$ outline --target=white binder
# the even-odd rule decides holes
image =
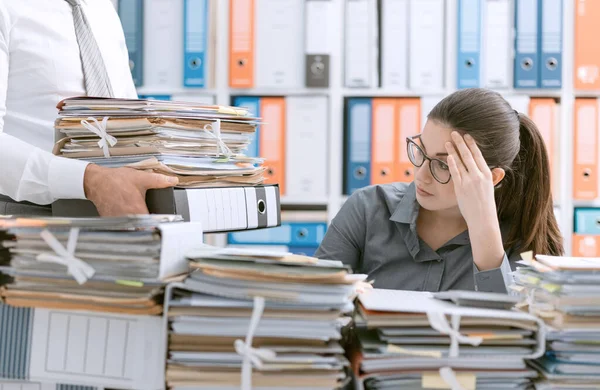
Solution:
[[[512,59],[514,54],[512,33],[513,31],[513,10],[510,0],[484,0],[483,9],[482,44],[482,60],[481,77],[483,87],[495,89],[505,89],[509,88],[511,84],[513,67]]]
[[[210,233],[253,229],[280,226],[281,222],[279,186],[235,187],[175,190],[175,205],[176,213],[182,215],[186,221],[201,222],[204,233]]]
[[[162,90],[182,87],[183,83],[183,0],[145,0],[144,7],[144,89],[157,89]]]
[[[287,109],[286,120],[287,137],[286,144],[286,195],[292,197],[323,197],[327,196],[328,128],[328,101],[326,96],[294,96],[286,98],[286,105]]]
[[[255,12],[256,46],[256,85],[260,87],[273,88],[301,88],[304,84],[304,0],[256,0]]]
[[[381,86],[384,88],[407,89],[408,83],[408,63],[409,49],[408,45],[409,41],[408,35],[409,31],[409,0],[381,0]]]
[[[30,367],[31,379],[35,381],[53,381],[65,383],[73,382],[91,386],[101,385],[125,389],[164,389],[165,350],[163,322],[160,316],[144,316],[108,314],[91,312],[59,310],[35,309],[31,326],[31,347]]]
[[[332,0],[306,0],[305,31],[305,86],[310,87],[328,88],[330,81],[330,63],[333,50],[333,39],[340,34],[336,30],[337,25],[335,22],[336,16]]]
[[[411,0],[410,7],[410,45],[409,64],[410,76],[409,83],[411,89],[420,90],[441,90],[444,86],[445,43],[444,39],[445,33],[445,6],[443,0]]]
[[[346,0],[345,19],[345,36],[344,40],[345,50],[345,56],[344,60],[345,68],[345,87],[356,87],[375,88],[379,86],[378,55],[379,50],[378,35],[378,13],[376,0]]]

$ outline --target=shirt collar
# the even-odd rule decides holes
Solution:
[[[396,207],[389,220],[400,223],[411,224],[415,223],[418,215],[419,207],[418,203],[416,200],[416,190],[414,182],[411,182],[409,186],[408,186],[404,195]]]

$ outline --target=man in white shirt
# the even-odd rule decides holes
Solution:
[[[144,196],[147,189],[169,187],[177,184],[177,179],[127,168],[108,169],[80,161],[57,157],[51,154],[54,142],[54,121],[57,116],[57,103],[64,98],[86,95],[86,83],[82,58],[86,50],[80,48],[81,34],[73,23],[77,21],[73,4],[80,5],[88,30],[95,39],[105,71],[114,97],[137,98],[128,63],[128,54],[120,20],[110,0],[0,0],[0,215],[11,209],[11,201],[26,201],[45,206],[60,198],[89,199],[94,203],[102,216],[147,213]],[[33,212],[49,209],[35,208]]]

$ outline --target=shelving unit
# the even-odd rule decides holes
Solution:
[[[282,197],[282,206],[295,205],[321,207],[326,207],[330,221],[337,213],[347,197],[343,195],[343,178],[344,100],[348,97],[402,97],[439,98],[456,91],[457,19],[458,0],[447,0],[445,16],[445,88],[438,90],[397,90],[386,88],[369,89],[345,87],[343,83],[344,65],[344,14],[345,0],[332,0],[335,10],[336,19],[331,21],[338,36],[334,39],[330,63],[330,88],[318,88],[268,89],[264,88],[242,89],[233,89],[228,86],[229,14],[229,0],[217,0],[212,3],[217,5],[216,70],[213,88],[207,89],[179,88],[175,90],[153,90],[147,87],[140,88],[139,93],[144,95],[161,94],[169,94],[181,96],[212,96],[217,104],[229,105],[233,96],[245,95],[256,96],[309,96],[314,95],[327,96],[329,100],[328,164],[327,168],[329,180],[328,196],[314,199],[298,199]],[[559,175],[560,191],[555,194],[554,204],[558,211],[560,226],[564,236],[567,253],[571,253],[571,244],[573,228],[573,206],[586,205],[600,206],[600,200],[589,202],[574,202],[572,198],[573,142],[573,107],[575,97],[600,97],[600,91],[589,91],[581,92],[573,90],[574,59],[574,20],[575,0],[563,0],[563,57],[562,78],[563,86],[560,90],[550,89],[510,89],[497,91],[508,97],[521,96],[554,98],[560,100],[560,135],[556,141],[559,158],[561,162]],[[221,236],[216,242],[226,243]]]

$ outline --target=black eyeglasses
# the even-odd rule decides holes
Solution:
[[[450,181],[451,177],[448,165],[440,159],[428,157],[423,150],[414,140],[421,137],[419,134],[411,137],[406,137],[407,145],[407,151],[409,159],[415,167],[420,167],[424,164],[425,160],[429,161],[429,168],[431,173],[435,180],[442,184],[446,184]]]

